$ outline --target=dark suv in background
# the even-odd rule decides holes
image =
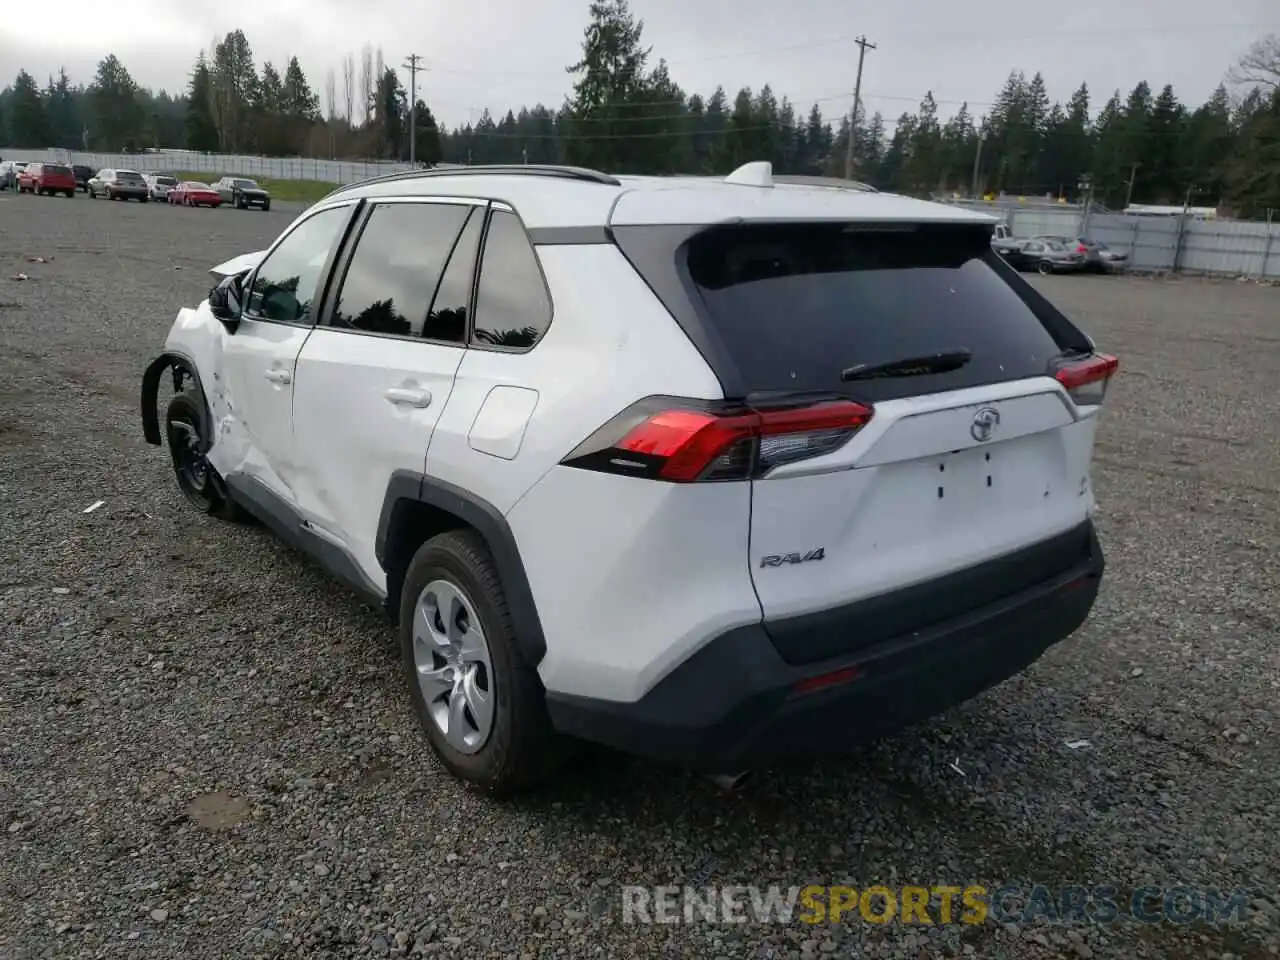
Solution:
[[[88,192],[88,181],[94,177],[96,172],[93,167],[80,164],[73,164],[72,169],[76,183],[77,189],[82,192]]]

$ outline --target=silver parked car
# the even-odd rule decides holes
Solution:
[[[156,201],[166,201],[170,190],[177,186],[178,182],[176,178],[168,175],[160,174],[143,175],[148,185],[149,198]]]
[[[150,198],[148,184],[141,174],[136,171],[123,169],[102,169],[88,181],[88,195],[92,200],[104,195],[109,200],[124,200],[135,199],[141,202],[148,202]]]
[[[29,165],[24,161],[6,161],[0,164],[0,190],[18,190],[18,175]]]
[[[1128,264],[1128,255],[1110,248],[1102,241],[1086,237],[1074,237],[1055,235],[1043,235],[1032,238],[1040,241],[1054,242],[1083,256],[1086,270],[1096,273],[1112,272],[1124,269]]]

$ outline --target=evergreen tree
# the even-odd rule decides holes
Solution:
[[[440,132],[435,118],[424,101],[418,99],[414,108],[415,112],[414,116],[415,158],[417,162],[432,166],[441,162],[442,156]],[[539,157],[530,162],[547,162]]]
[[[8,99],[7,115],[9,127],[9,143],[29,148],[43,148],[50,145],[51,135],[44,105],[34,77],[25,70],[19,70]]]
[[[212,105],[213,97],[212,77],[208,63],[202,50],[192,72],[188,85],[183,132],[183,141],[187,149],[203,152],[216,152],[219,145],[218,129],[214,118]]]
[[[584,33],[581,59],[566,69],[576,77],[570,102],[569,138],[565,148],[569,163],[616,171],[627,170],[639,145],[627,141],[633,133],[629,108],[637,103],[645,88],[647,62],[650,49],[641,45],[643,23],[632,15],[627,0],[593,0],[590,6],[590,21]]]
[[[394,70],[388,67],[384,70],[375,88],[375,107],[372,122],[377,132],[377,156],[388,159],[399,159],[407,154],[407,96]]]
[[[89,90],[91,106],[97,122],[97,129],[89,131],[92,141],[101,149],[114,152],[133,152],[141,147],[146,117],[138,98],[138,88],[128,71],[114,54],[108,54],[98,65],[94,81]]]

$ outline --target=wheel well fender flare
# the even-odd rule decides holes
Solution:
[[[518,647],[530,666],[536,667],[544,657],[546,650],[545,638],[529,581],[513,532],[501,512],[485,500],[448,482],[410,471],[396,471],[389,481],[379,519],[375,543],[375,554],[380,565],[389,576],[394,572],[387,568],[394,562],[389,542],[393,537],[397,513],[405,502],[424,504],[454,518],[477,532],[484,541],[495,562],[507,603]]]
[[[160,378],[166,369],[181,368],[191,379],[199,396],[203,420],[201,431],[207,443],[212,441],[212,418],[196,362],[180,351],[167,350],[149,363],[143,374],[140,400],[142,421],[145,441],[154,446],[160,446],[162,442],[157,406]]]

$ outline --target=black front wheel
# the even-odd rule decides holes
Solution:
[[[178,394],[171,400],[166,413],[166,424],[171,458],[180,490],[189,502],[202,512],[229,521],[244,520],[244,513],[227,496],[221,479],[205,457],[207,446],[202,436],[204,418],[202,405],[190,395]]]
[[[1049,261],[1040,261],[1037,265],[1037,271],[1040,275],[1045,276],[1051,275],[1054,271],[1053,266]]]

